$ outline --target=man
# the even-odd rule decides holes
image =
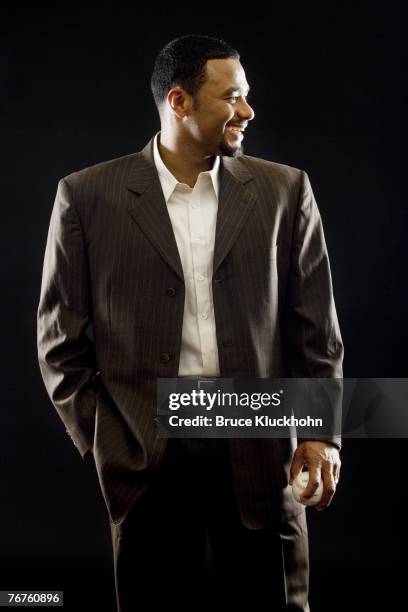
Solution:
[[[190,586],[199,600],[209,589],[203,563],[207,536],[219,583],[212,596],[238,599],[250,596],[254,608],[262,595],[277,609],[308,610],[308,565],[307,532],[304,507],[293,499],[289,482],[307,465],[311,478],[304,498],[311,497],[322,479],[325,488],[319,509],[330,504],[340,474],[339,439],[297,441],[293,438],[183,441],[160,439],[156,427],[156,378],[207,379],[222,377],[341,377],[343,350],[333,298],[329,265],[320,216],[305,172],[243,154],[244,132],[255,115],[247,100],[249,87],[238,53],[222,40],[194,34],[171,41],[157,56],[151,84],[162,128],[142,151],[74,173],[60,181],[48,235],[38,316],[39,363],[48,392],[81,456],[93,456],[111,522],[118,610],[134,610],[143,595],[163,596],[165,602],[189,603]],[[85,332],[92,321],[94,341]]]

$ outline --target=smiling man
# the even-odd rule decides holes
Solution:
[[[151,84],[162,127],[142,151],[71,174],[60,181],[48,235],[38,316],[38,350],[41,372],[50,397],[81,456],[94,459],[111,526],[118,611],[136,610],[145,600],[196,610],[208,594],[212,606],[250,601],[251,609],[308,610],[308,547],[305,508],[294,500],[289,482],[306,465],[311,476],[304,497],[311,497],[322,480],[325,489],[318,509],[330,504],[340,475],[339,439],[312,440],[280,439],[161,439],[156,428],[156,387],[158,378],[187,378],[210,393],[218,378],[342,377],[343,348],[334,305],[329,264],[321,221],[307,175],[303,171],[243,154],[244,133],[255,115],[248,101],[249,86],[238,52],[221,39],[192,34],[172,41],[161,50],[155,62]]]
[[[247,82],[244,70],[238,58],[211,59],[206,62],[204,74],[197,76],[187,90],[179,86],[173,87],[164,94],[159,77],[161,63],[166,59],[159,56],[156,63],[156,70],[152,80],[152,87],[161,120],[160,152],[165,163],[174,174],[178,173],[190,186],[194,186],[198,174],[213,167],[214,155],[237,157],[243,153],[242,143],[245,129],[254,116],[254,111],[246,100],[250,88]]]

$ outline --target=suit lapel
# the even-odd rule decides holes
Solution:
[[[165,260],[183,281],[184,280],[182,266],[170,218],[153,157],[153,138],[137,156],[126,187],[138,196],[131,199],[128,209],[131,217],[139,226]],[[213,273],[215,273],[221,263],[235,242],[244,226],[256,200],[256,196],[245,188],[244,184],[252,180],[252,176],[248,170],[238,158],[221,157],[220,174],[220,187],[215,239]]]
[[[256,195],[245,188],[244,184],[252,180],[252,175],[238,158],[221,157],[220,191],[219,196],[214,252],[213,275],[237,239],[246,222],[249,215],[257,199]]]
[[[158,175],[153,159],[153,138],[140,153],[137,158],[127,185],[128,189],[137,194],[138,198],[132,198],[129,207],[129,212],[132,218],[140,227],[164,259],[183,281],[184,279],[182,266],[174,233]]]

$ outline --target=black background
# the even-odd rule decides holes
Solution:
[[[95,596],[98,610],[114,610],[109,525],[92,464],[84,463],[70,442],[42,384],[36,357],[36,316],[46,235],[58,179],[82,167],[140,150],[160,127],[149,86],[153,61],[159,49],[171,39],[190,32],[221,36],[238,49],[252,91],[250,101],[257,115],[245,135],[245,153],[302,168],[308,172],[322,214],[331,262],[336,301],[345,347],[345,377],[405,377],[407,369],[407,284],[406,259],[407,225],[404,121],[406,96],[403,87],[405,16],[399,4],[329,3],[319,9],[292,2],[264,14],[230,5],[225,15],[195,15],[195,6],[167,13],[145,14],[100,4],[94,8],[52,8],[47,14],[17,6],[3,19],[1,45],[3,148],[5,168],[2,190],[3,245],[7,258],[3,270],[3,321],[2,364],[3,380],[0,451],[2,496],[1,515],[0,589],[64,589],[67,609],[75,610]],[[403,489],[407,478],[406,439],[394,440],[344,440],[342,479],[331,507],[322,514],[308,509],[312,570],[310,603],[313,611],[341,610],[350,605],[374,609],[382,598],[391,598],[397,610],[404,604],[403,585],[406,564],[405,503]]]

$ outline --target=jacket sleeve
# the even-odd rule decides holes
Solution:
[[[294,231],[290,273],[285,313],[285,324],[284,329],[287,367],[291,377],[334,378],[338,379],[339,394],[333,410],[341,410],[343,346],[335,307],[329,261],[321,219],[308,176],[305,172],[301,172],[298,202]],[[337,413],[331,415],[335,423],[332,436],[320,438],[341,448],[341,438],[338,424],[341,420],[341,415]]]
[[[47,392],[66,428],[68,433],[83,458],[88,450],[92,449],[95,417],[97,367],[94,344],[84,332],[92,319],[91,298],[87,254],[79,218],[67,186],[66,180],[62,179],[59,183],[49,228],[44,260],[40,299],[37,314],[37,339],[39,366]]]

